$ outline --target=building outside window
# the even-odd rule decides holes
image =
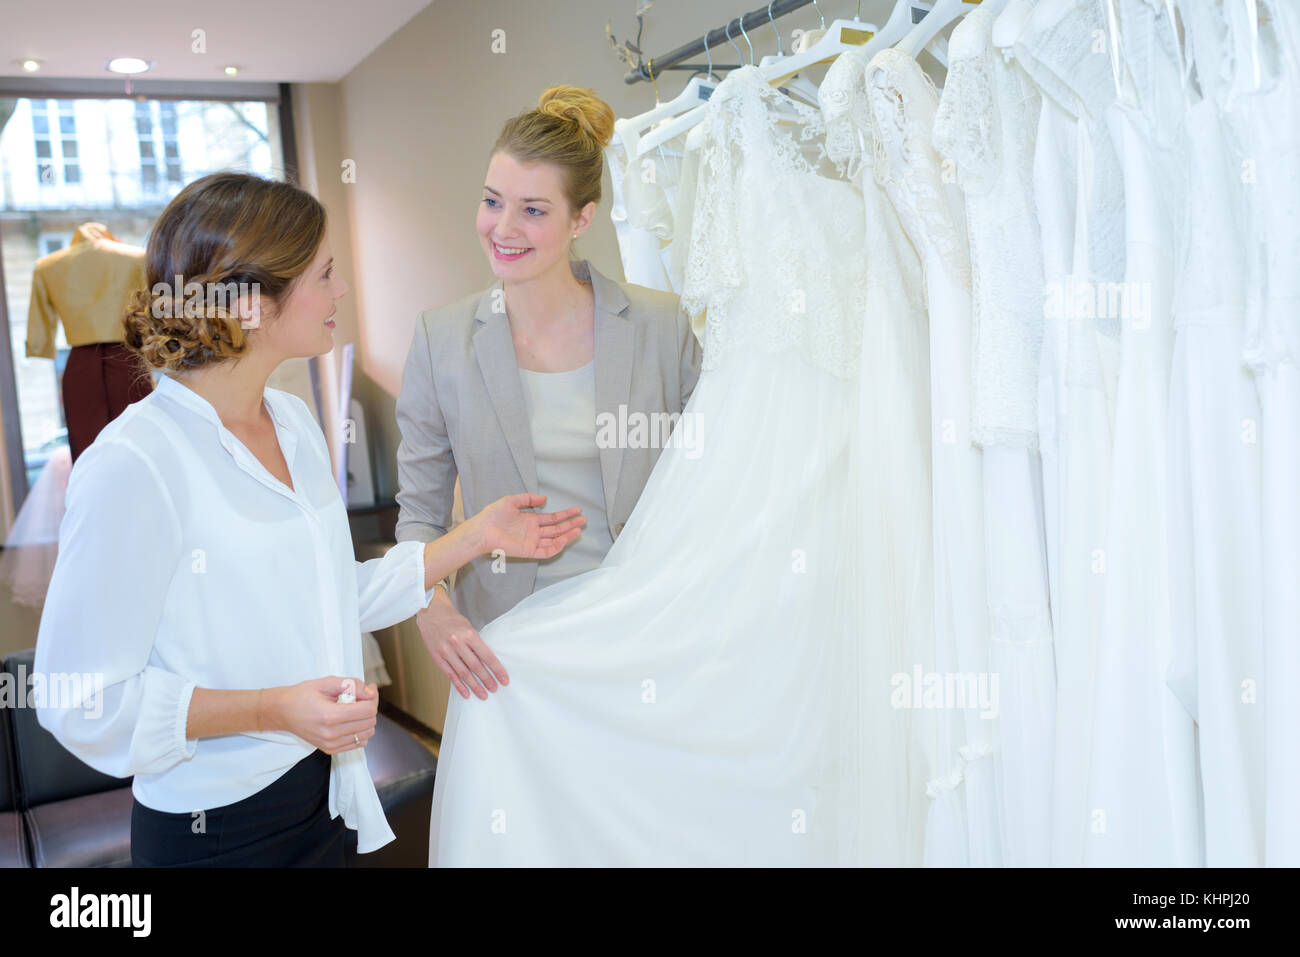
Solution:
[[[58,380],[69,348],[61,325],[56,336],[56,361],[25,355],[32,275],[36,260],[70,243],[77,227],[86,222],[103,223],[120,241],[143,247],[157,215],[185,184],[210,172],[230,169],[283,179],[277,107],[273,103],[250,101],[127,99],[59,99],[41,98],[0,99],[0,226],[10,340],[29,488],[53,451],[67,442]]]

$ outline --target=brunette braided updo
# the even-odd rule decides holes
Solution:
[[[203,177],[185,186],[163,211],[151,232],[146,249],[146,288],[135,292],[124,317],[124,343],[152,368],[181,371],[243,356],[248,349],[249,337],[237,311],[237,292],[256,288],[264,322],[270,307],[282,304],[296,279],[311,265],[326,230],[326,213],[317,199],[294,185],[247,174],[226,172]]]

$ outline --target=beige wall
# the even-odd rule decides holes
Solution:
[[[517,0],[435,0],[335,86],[296,88],[295,106],[310,136],[298,138],[304,165],[313,150],[320,195],[338,222],[347,221],[350,231],[352,293],[338,341],[357,341],[356,394],[365,408],[373,446],[376,483],[381,498],[396,492],[395,457],[400,439],[394,417],[394,404],[417,313],[482,289],[493,279],[474,232],[474,220],[489,151],[507,117],[533,106],[544,88],[564,82],[593,88],[621,116],[635,115],[655,105],[651,85],[623,83],[627,66],[614,55],[604,31],[608,20],[615,37],[635,39],[634,1],[521,2]],[[646,17],[641,46],[648,55],[661,54],[761,4],[719,0],[656,0]],[[623,276],[609,209],[608,176],[604,196],[592,227],[577,244],[577,253],[614,278]],[[817,12],[810,6],[778,20],[787,43],[792,30],[817,26]],[[757,56],[776,51],[772,28],[749,32]],[[823,15],[852,17],[858,4],[821,0]],[[864,0],[863,18],[886,16],[893,0]],[[679,92],[687,74],[670,72],[660,86],[665,99]],[[341,185],[339,171],[343,158],[356,161],[356,183]],[[737,63],[735,51],[727,46],[713,50],[714,63]],[[505,30],[505,53],[491,52],[492,30]],[[737,33],[736,41],[748,59],[749,48]],[[344,243],[334,238],[336,254]]]

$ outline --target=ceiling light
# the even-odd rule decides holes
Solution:
[[[41,66],[40,62],[34,59],[26,59],[21,62],[21,67],[26,72],[37,72]]]
[[[131,75],[145,72],[151,68],[151,64],[143,59],[131,57],[124,57],[111,60],[107,65],[108,70],[115,73]]]
[[[229,76],[234,76],[238,74],[238,67],[234,66],[226,66],[224,69],[225,74]]]

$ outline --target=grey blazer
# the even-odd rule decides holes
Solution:
[[[399,514],[395,539],[429,541],[446,534],[451,524],[455,484],[459,476],[465,515],[470,517],[503,495],[539,491],[531,432],[500,280],[485,291],[419,314],[395,410],[401,438],[397,456]],[[581,259],[570,264],[576,277],[593,285],[596,410],[618,416],[620,404],[630,413],[681,413],[696,385],[703,353],[676,295],[610,280]],[[513,558],[494,564],[492,556],[480,556],[457,571],[452,595],[455,606],[477,630],[533,592],[538,562]],[[600,448],[599,457],[611,543],[623,529],[662,449],[652,448]]]

